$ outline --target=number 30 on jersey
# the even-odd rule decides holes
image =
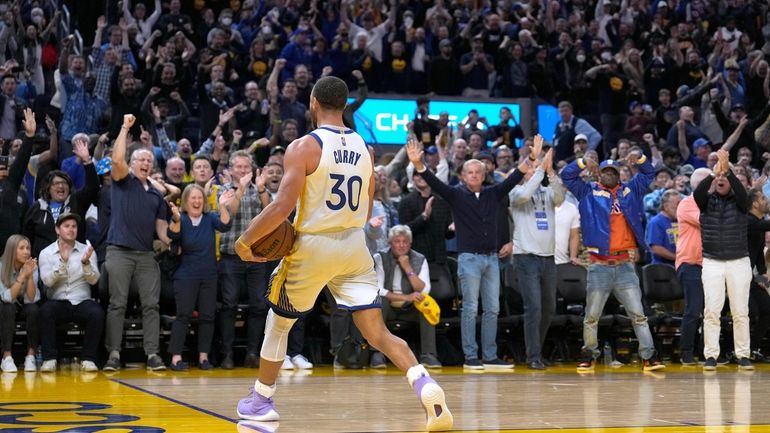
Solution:
[[[347,205],[353,213],[358,210],[360,203],[360,196],[363,183],[361,177],[357,176],[352,176],[346,180],[345,175],[329,173],[329,177],[336,183],[332,186],[331,195],[338,197],[338,200],[327,200],[326,204],[328,208],[334,211],[342,210]]]

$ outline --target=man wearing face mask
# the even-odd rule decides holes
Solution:
[[[597,338],[598,322],[607,299],[611,293],[624,305],[627,314],[631,319],[634,331],[639,343],[639,353],[643,361],[644,372],[666,368],[657,356],[647,320],[643,310],[641,289],[634,265],[637,249],[646,247],[641,217],[642,199],[654,177],[654,169],[650,161],[638,151],[633,151],[626,158],[626,164],[638,166],[638,172],[628,183],[620,184],[619,179],[619,161],[606,160],[597,167],[596,161],[586,158],[580,158],[566,166],[562,172],[562,179],[569,190],[579,201],[583,241],[590,254],[591,263],[588,268],[586,308],[583,331],[584,343],[577,372],[592,371],[595,359],[600,355]],[[590,182],[580,179],[580,173],[587,168],[591,172],[599,172],[599,182]]]
[[[704,322],[703,326],[704,344],[705,371],[715,371],[720,351],[719,340],[721,311],[724,305],[726,285],[733,325],[734,350],[739,363],[739,369],[754,370],[750,359],[750,338],[748,308],[750,285],[752,277],[747,238],[747,214],[749,210],[749,203],[746,191],[729,166],[729,153],[721,148],[717,153],[719,159],[711,174],[698,184],[693,194],[696,203],[701,213],[700,220],[703,257],[702,279],[704,294]],[[716,187],[710,193],[713,183]]]

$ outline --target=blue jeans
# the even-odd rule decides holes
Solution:
[[[476,340],[476,318],[478,310],[479,295],[483,304],[483,310],[481,324],[482,360],[493,360],[497,358],[497,351],[496,338],[499,309],[500,281],[499,264],[497,254],[487,254],[461,253],[458,258],[458,272],[463,298],[461,318],[461,335],[463,350],[466,359],[478,359],[478,346]]]
[[[613,266],[598,264],[591,264],[588,269],[586,310],[583,333],[584,343],[583,349],[592,351],[595,359],[599,356],[597,336],[598,323],[609,295],[613,293],[619,302],[624,306],[626,313],[631,319],[634,331],[639,343],[639,353],[642,359],[648,359],[654,355],[654,344],[641,301],[642,297],[638,278],[633,264],[627,263],[621,265]]]
[[[526,349],[527,363],[542,360],[542,347],[553,316],[555,312],[556,296],[556,269],[553,256],[546,257],[529,254],[519,254],[514,256],[514,263],[519,290],[523,299],[524,309],[524,333]]]
[[[685,264],[679,266],[677,270],[677,275],[684,292],[685,308],[681,326],[680,351],[682,356],[688,354],[692,356],[695,352],[695,348],[697,333],[704,310],[704,292],[702,280],[702,267],[698,265]]]

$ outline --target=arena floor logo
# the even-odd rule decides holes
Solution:
[[[14,402],[0,403],[0,426],[11,425],[15,427],[0,427],[0,432],[7,433],[35,433],[38,428],[44,428],[46,433],[93,433],[118,429],[122,431],[133,433],[162,433],[167,431],[163,428],[126,424],[140,421],[140,417],[132,415],[105,413],[101,411],[113,409],[111,405],[99,403],[54,401],[46,402]],[[51,429],[58,426],[62,428],[56,430]]]

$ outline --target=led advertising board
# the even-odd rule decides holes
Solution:
[[[357,132],[370,144],[376,144],[401,145],[405,143],[408,123],[414,119],[417,106],[414,99],[389,99],[369,98],[354,114]],[[479,117],[485,117],[491,127],[499,123],[499,109],[508,106],[517,122],[521,122],[521,106],[517,103],[482,102],[464,101],[452,101],[432,100],[430,104],[430,117],[437,119],[440,112],[445,111],[449,113],[450,125],[456,128],[457,122],[466,122],[469,110],[476,109],[479,113]],[[351,98],[349,102],[355,100]]]

